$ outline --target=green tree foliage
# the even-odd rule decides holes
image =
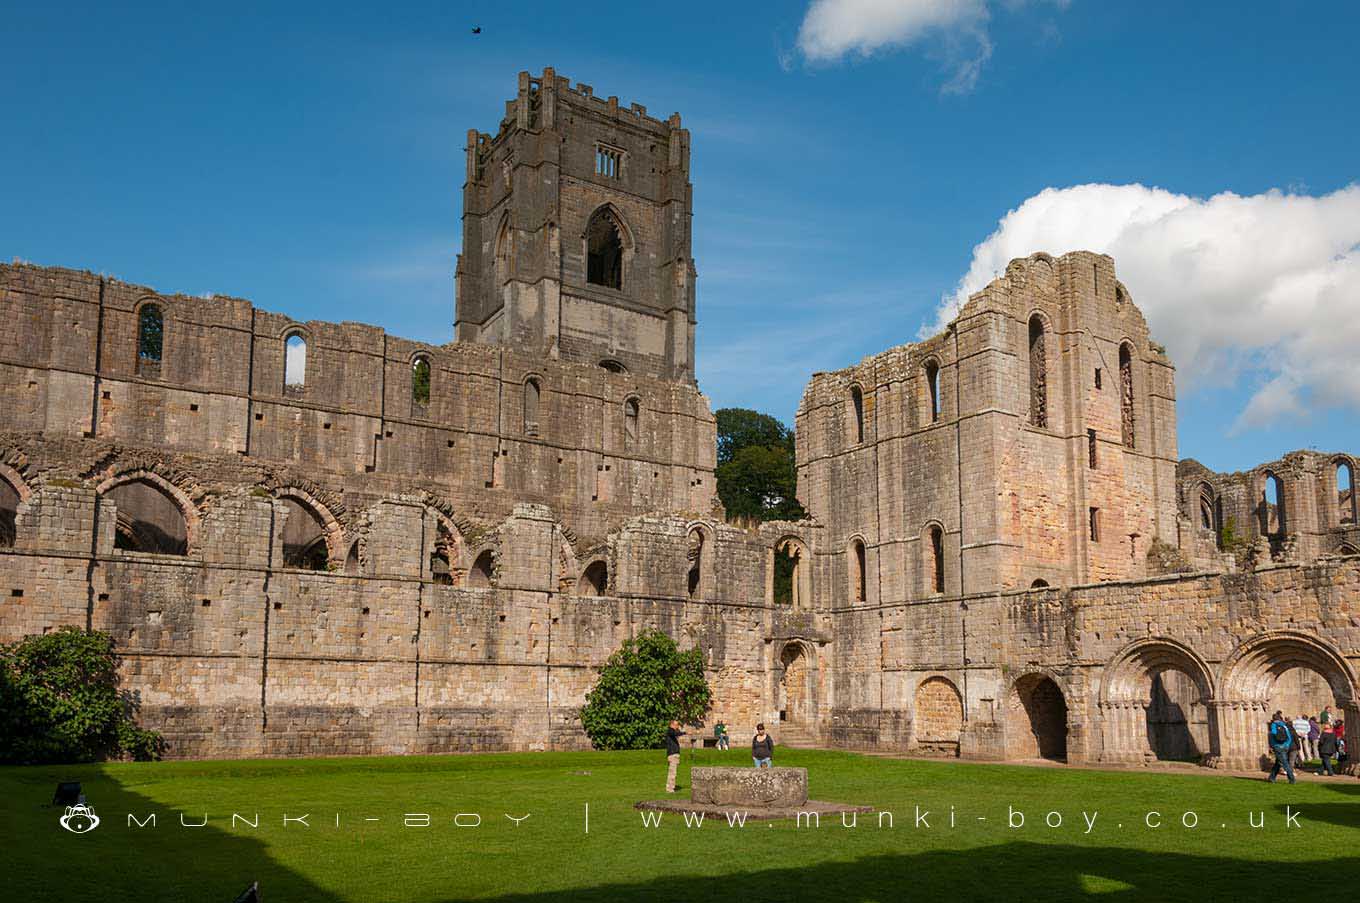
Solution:
[[[131,694],[119,691],[118,665],[110,635],[68,626],[48,634],[29,637],[20,642],[0,647],[0,761],[25,763],[82,762],[123,755],[139,759],[158,759],[163,742],[157,733],[137,728],[133,717],[135,708]]]
[[[730,517],[758,520],[799,520],[806,514],[797,500],[794,433],[772,416],[747,409],[727,408],[716,412],[718,447],[716,479],[719,496]]]
[[[148,305],[141,310],[139,317],[139,335],[138,348],[140,357],[149,361],[160,362],[162,358],[164,331],[163,316],[161,310],[154,305]]]
[[[415,360],[412,369],[412,398],[415,403],[424,405],[429,403],[430,395],[431,366],[428,360],[422,356]]]
[[[673,639],[661,631],[648,630],[626,641],[607,661],[581,712],[582,725],[597,750],[660,748],[670,719],[685,724],[698,724],[711,703],[711,691],[704,677],[702,652],[697,648],[681,653]]]

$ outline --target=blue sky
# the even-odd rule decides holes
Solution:
[[[296,317],[373,322],[397,334],[439,343],[451,339],[465,129],[494,130],[520,70],[546,66],[662,116],[678,110],[693,133],[694,233],[699,282],[699,383],[715,405],[755,407],[791,421],[809,372],[842,367],[934,327],[951,298],[984,282],[1010,255],[1086,247],[1109,252],[1155,332],[1178,356],[1181,454],[1230,471],[1303,447],[1360,449],[1360,189],[1360,74],[1353,57],[1360,12],[1355,4],[1177,3],[1020,0],[822,0],[815,4],[621,4],[596,17],[580,4],[418,4],[248,6],[10,4],[0,74],[5,96],[0,258],[93,269],[166,291],[233,294]]]

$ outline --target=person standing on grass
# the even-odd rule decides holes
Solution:
[[[1322,730],[1317,745],[1317,749],[1321,762],[1321,766],[1318,772],[1319,775],[1331,775],[1335,773],[1332,767],[1332,758],[1336,755],[1337,749],[1336,738],[1330,726]]]
[[[1296,767],[1302,767],[1303,763],[1311,758],[1307,748],[1307,740],[1310,728],[1307,716],[1301,715],[1294,719],[1291,725],[1296,738]]]
[[[1267,778],[1267,782],[1275,782],[1280,770],[1284,770],[1290,784],[1297,783],[1292,763],[1292,749],[1296,739],[1280,711],[1276,711],[1268,725],[1268,742],[1275,760]]]
[[[676,793],[676,781],[680,755],[679,737],[683,736],[685,732],[679,730],[681,724],[676,720],[671,720],[665,736],[665,746],[668,763],[666,783],[666,793]]]
[[[752,753],[755,768],[771,768],[774,743],[772,739],[765,731],[764,723],[758,723],[756,729],[756,733],[753,738],[752,745]]]
[[[729,741],[727,728],[724,721],[720,720],[715,724],[714,731],[714,735],[716,739],[717,749],[721,751],[729,750]]]
[[[1308,743],[1310,754],[1309,759],[1317,756],[1317,745],[1320,738],[1321,730],[1316,718],[1310,716],[1309,721]]]

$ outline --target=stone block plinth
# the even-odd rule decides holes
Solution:
[[[752,768],[728,767],[696,767],[691,770],[691,799],[693,803],[722,806],[740,806],[782,808],[802,806],[808,799],[807,769],[798,767]]]

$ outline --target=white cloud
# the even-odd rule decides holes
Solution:
[[[991,17],[988,0],[813,0],[802,22],[797,44],[805,59],[814,64],[838,62],[849,54],[867,57],[881,51],[904,47],[929,40],[932,53],[941,57],[950,75],[942,89],[945,93],[966,93],[975,87],[983,66],[992,54],[993,46],[988,27]],[[1002,0],[1002,5],[1012,12],[1025,4],[1025,0]],[[1059,8],[1067,6],[1067,0],[1052,0]],[[787,57],[780,62],[788,69]]]
[[[1354,185],[1320,197],[1275,191],[1249,196],[1224,193],[1203,199],[1138,185],[1087,184],[1063,189],[1047,188],[1004,216],[993,234],[974,248],[971,265],[954,294],[943,300],[934,329],[942,328],[971,294],[1000,274],[1011,259],[1043,250],[1055,254],[1080,249],[1112,254],[1119,277],[1147,317],[1154,337],[1168,346],[1181,386],[1246,384],[1251,394],[1233,429],[1250,429],[1305,416],[1309,407],[1348,407],[1360,410],[1360,186]]]

